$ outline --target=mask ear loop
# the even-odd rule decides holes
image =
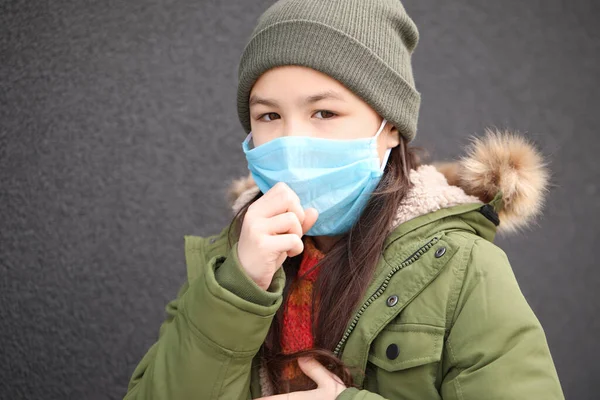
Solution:
[[[242,145],[244,149],[248,148],[249,150],[249,146],[248,144],[251,138],[252,134],[252,132],[249,132],[249,133],[243,142]]]
[[[381,172],[383,172],[384,171],[388,161],[389,157],[391,153],[392,148],[388,148],[384,156],[384,158],[381,167]]]
[[[384,171],[392,149],[390,147],[386,152],[382,163],[380,167],[380,171],[382,172]],[[374,137],[375,141],[377,138],[381,133],[387,122],[388,121],[384,118],[378,131]]]
[[[380,135],[383,130],[384,127],[387,122],[388,121],[384,118],[374,138],[376,138]]]

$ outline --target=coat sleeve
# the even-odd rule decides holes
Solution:
[[[446,400],[507,399],[565,399],[561,387],[542,326],[522,294],[505,253],[491,242],[481,239],[474,243],[448,337],[446,342],[443,367],[444,375],[441,387],[442,398]]]
[[[245,400],[250,399],[250,372],[253,358],[264,341],[274,315],[281,303],[285,277],[282,267],[277,271],[267,292],[260,288],[244,273],[239,263],[236,243],[228,252],[227,256],[214,256],[202,266],[202,270],[194,280],[185,282],[175,299],[166,306],[168,316],[159,329],[158,339],[149,349],[135,369],[131,377],[125,399],[129,400],[138,399],[150,400],[167,399],[220,399]]]

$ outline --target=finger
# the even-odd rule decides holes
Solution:
[[[279,182],[274,186],[263,196],[254,203],[257,207],[255,207],[257,213],[261,216],[267,218],[289,211],[294,212],[298,217],[301,224],[304,221],[305,215],[299,198],[295,192],[286,184],[282,182]]]
[[[313,358],[302,357],[298,359],[298,363],[303,372],[310,378],[320,387],[324,387],[333,384],[332,379],[331,372],[329,371],[321,364]]]
[[[289,186],[284,183],[280,183],[281,185],[279,189],[279,192],[275,195],[271,205],[273,206],[273,215],[281,213],[286,211],[290,211],[296,214],[301,224],[302,224],[305,218],[305,213],[304,209],[301,204],[300,198],[298,196]]]
[[[298,235],[300,238],[303,234],[302,227],[300,223],[296,214],[292,212],[285,212],[285,213],[277,215],[266,220],[267,229],[269,234],[283,234],[290,233]]]
[[[299,236],[295,234],[283,234],[281,235],[268,236],[263,240],[265,240],[264,247],[265,248],[278,253],[286,252],[289,257],[293,257],[301,253],[304,249],[304,244]]]
[[[302,223],[302,231],[304,235],[308,230],[310,230],[317,220],[319,215],[318,211],[314,208],[308,208],[304,210],[305,212],[305,217],[303,222]]]

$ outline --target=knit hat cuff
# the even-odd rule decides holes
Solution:
[[[377,112],[393,124],[409,142],[415,137],[420,103],[420,93],[371,50],[349,35],[328,25],[313,21],[296,19],[276,23],[269,26],[255,34],[245,48],[241,58],[238,74],[238,88],[237,99],[239,119],[247,133],[251,130],[249,110],[249,96],[253,85],[262,74],[273,67],[287,65],[296,65],[309,67],[324,73],[337,80],[366,102]],[[407,50],[405,57],[411,57]]]

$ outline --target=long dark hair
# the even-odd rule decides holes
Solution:
[[[282,378],[282,370],[287,363],[296,362],[297,358],[307,356],[314,358],[339,377],[347,387],[355,386],[350,370],[333,352],[345,331],[348,323],[360,300],[364,294],[383,250],[383,245],[389,231],[383,227],[390,227],[400,203],[410,188],[409,171],[417,167],[419,163],[416,148],[409,148],[405,139],[401,136],[399,145],[392,149],[390,156],[382,177],[356,224],[337,241],[314,268],[321,267],[314,284],[311,316],[313,323],[314,348],[290,354],[282,354],[280,342],[284,309],[291,289],[300,282],[303,276],[297,276],[302,254],[286,259],[283,264],[286,280],[283,296],[283,305],[277,312],[259,353],[268,366],[267,370],[276,394],[316,388],[316,384],[302,373],[300,378],[291,382]],[[242,207],[234,217],[229,227],[229,244],[238,240],[243,220],[249,206],[263,195],[259,193]],[[314,307],[318,300],[319,309]]]

